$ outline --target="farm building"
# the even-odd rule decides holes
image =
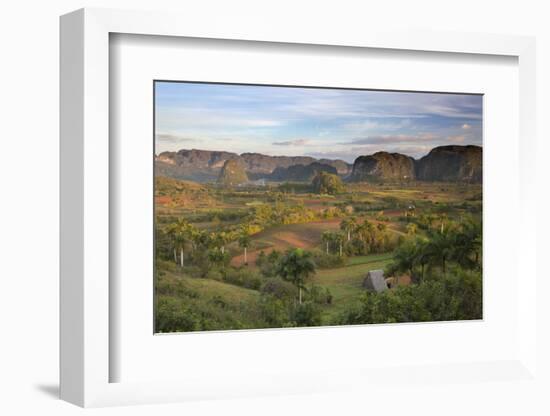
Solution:
[[[371,291],[379,293],[384,291],[388,289],[388,287],[384,278],[384,274],[383,270],[372,270],[367,273],[363,283],[363,287],[369,291]]]

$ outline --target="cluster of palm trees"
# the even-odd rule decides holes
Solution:
[[[197,229],[183,219],[179,219],[174,223],[170,224],[165,231],[167,235],[169,235],[173,243],[173,249],[174,261],[182,267],[184,266],[184,252],[187,241],[196,241],[197,235]],[[178,253],[179,255],[179,262],[178,259]]]
[[[427,237],[413,236],[399,246],[394,255],[394,261],[389,268],[389,273],[402,272],[409,273],[413,280],[423,280],[427,267],[439,267],[444,278],[447,272],[448,265],[451,261],[466,269],[481,269],[480,258],[482,243],[481,224],[474,221],[468,220],[460,223],[442,222],[439,227],[428,229]],[[419,275],[415,272],[420,269]]]
[[[180,267],[184,267],[184,254],[186,247],[190,246],[193,251],[202,248],[210,251],[210,257],[213,262],[221,261],[225,257],[226,251],[226,247],[230,242],[237,241],[240,247],[244,249],[245,265],[247,262],[247,250],[251,242],[250,236],[253,230],[251,226],[245,224],[234,230],[208,231],[199,229],[184,219],[179,218],[176,222],[170,224],[165,228],[165,232],[169,237],[172,243],[174,260]]]
[[[326,254],[330,254],[330,248],[333,247],[337,248],[339,255],[342,256],[344,247],[353,242],[358,243],[363,249],[364,254],[378,251],[381,249],[388,238],[386,224],[382,223],[374,224],[365,219],[361,221],[356,216],[351,216],[343,219],[340,223],[340,232],[324,231],[321,237],[325,247]]]

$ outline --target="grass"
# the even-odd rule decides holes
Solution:
[[[350,266],[362,264],[368,264],[377,262],[381,262],[391,260],[393,255],[392,253],[382,253],[384,254],[379,254],[362,256],[358,256],[349,258],[347,262],[347,266]]]
[[[323,314],[323,319],[326,323],[330,323],[335,317],[352,303],[356,301],[364,291],[362,287],[363,281],[368,271],[378,269],[382,269],[390,262],[392,257],[391,253],[386,253],[352,258],[345,267],[333,269],[318,270],[311,283],[329,289],[333,297],[332,305],[325,307]]]
[[[157,315],[162,320],[156,322],[156,331],[161,332],[167,332],[240,329],[263,327],[265,324],[261,321],[258,306],[259,292],[243,288],[215,280],[209,279],[192,278],[177,272],[162,271],[157,281],[156,301]]]
[[[209,279],[185,278],[190,287],[198,292],[211,297],[217,296],[221,296],[226,300],[230,302],[238,302],[247,300],[251,298],[255,298],[258,296],[258,292],[250,289],[244,288],[220,281]]]

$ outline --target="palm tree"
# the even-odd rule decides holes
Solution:
[[[215,249],[212,249],[208,251],[208,258],[210,262],[211,263],[218,266],[221,265],[222,271],[224,268],[225,255],[219,250]]]
[[[222,254],[225,254],[225,245],[231,240],[231,236],[227,232],[223,231],[219,233],[218,232],[218,237],[221,244],[221,250]]]
[[[227,232],[223,231],[216,233],[210,233],[209,239],[210,241],[210,245],[220,250],[222,254],[225,254],[225,246],[230,240],[230,236]]]
[[[448,217],[446,213],[442,213],[444,214],[440,214],[439,219],[440,222],[439,227],[440,232],[443,233],[447,227],[448,225]]]
[[[431,238],[427,249],[432,255],[434,259],[438,259],[441,263],[443,275],[445,278],[447,261],[453,256],[455,248],[455,234],[450,227],[444,227],[442,222],[440,232],[432,232],[430,236]]]
[[[250,245],[251,241],[250,237],[247,232],[243,230],[243,231],[240,235],[238,241],[240,247],[244,249],[244,264],[248,266],[247,255],[247,249]]]
[[[289,249],[280,261],[277,270],[278,275],[285,280],[289,281],[299,288],[299,303],[302,304],[302,289],[304,288],[305,282],[311,275],[315,273],[316,266],[312,258],[312,254],[299,248],[294,249]]]
[[[401,272],[408,272],[413,279],[414,267],[416,262],[417,254],[416,246],[414,242],[409,240],[400,246],[396,251],[394,257],[394,267],[396,271]]]
[[[462,266],[468,268],[479,267],[479,252],[481,248],[481,224],[470,220],[462,223],[460,230],[455,233],[455,239],[453,259]]]
[[[180,252],[180,267],[184,268],[184,250],[186,239],[185,232],[181,232],[181,233],[176,234],[175,240]]]
[[[345,238],[344,234],[337,232],[338,233],[333,233],[333,239],[335,243],[339,246],[339,256],[341,257],[343,254],[343,243]]]
[[[173,229],[171,225],[165,229],[165,234],[169,237],[173,244],[173,251],[174,261],[177,265],[178,261],[177,250],[177,246],[176,237]]]
[[[343,219],[340,224],[340,229],[346,233],[347,233],[347,241],[349,242],[351,239],[351,235],[356,229],[357,225],[357,221],[355,217],[349,217]]]
[[[432,254],[430,250],[430,246],[428,241],[424,238],[417,237],[415,241],[416,250],[416,261],[420,264],[421,268],[421,275],[420,280],[422,281],[424,279],[425,267],[429,262],[431,258]]]
[[[183,259],[185,243],[188,240],[191,228],[190,224],[185,220],[180,218],[174,223],[169,226],[167,232],[171,236],[174,243],[174,259],[177,264],[177,252],[179,249],[180,255],[180,267],[184,267],[184,259]]]
[[[324,243],[325,243],[326,247],[326,253],[328,256],[329,252],[329,246],[333,239],[333,233],[329,231],[324,231],[322,234],[321,238]]]
[[[369,221],[365,219],[363,223],[359,224],[356,230],[358,234],[361,241],[363,241],[365,254],[368,254],[369,249],[372,245],[374,237],[373,235],[374,229],[373,225]]]
[[[194,227],[191,232],[189,237],[192,243],[193,249],[196,250],[203,248],[208,249],[211,245],[211,241],[209,233],[203,230],[200,230]]]
[[[189,242],[190,240],[192,251],[195,251],[200,240],[200,238],[201,232],[196,228],[190,225],[187,235]]]

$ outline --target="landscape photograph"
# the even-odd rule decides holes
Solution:
[[[476,320],[483,319],[482,238],[483,191],[483,96],[478,94],[421,92],[167,81],[154,81],[154,311],[155,333],[233,330]]]

